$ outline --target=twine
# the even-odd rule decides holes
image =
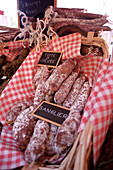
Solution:
[[[52,27],[49,26],[49,24],[52,18],[57,16],[57,13],[53,11],[53,7],[51,5],[46,11],[45,13],[44,20],[39,20],[39,18],[37,18],[36,26],[36,30],[33,29],[32,24],[28,19],[28,18],[25,13],[19,10],[18,11],[18,12],[21,17],[22,14],[21,20],[21,24],[22,22],[23,28],[19,30],[22,31],[15,37],[14,41],[16,41],[18,37],[19,38],[23,38],[22,44],[25,49],[24,40],[27,39],[28,39],[29,45],[29,46],[33,46],[31,45],[34,44],[34,46],[38,46],[36,48],[36,52],[40,52],[40,46],[43,41],[45,41],[45,45],[47,45],[50,39],[53,35],[56,35],[56,38],[58,38],[57,32],[53,31]],[[47,35],[43,33],[46,28],[47,28]],[[26,33],[30,34],[29,35],[29,37],[30,38],[26,38]]]

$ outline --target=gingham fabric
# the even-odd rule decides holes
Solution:
[[[13,42],[9,42],[8,45],[9,48],[7,49],[0,49],[0,57],[2,54],[6,55],[6,61],[8,62],[14,60],[15,57],[22,53],[24,47],[28,47],[28,42],[27,41],[25,42],[20,41],[17,41]]]
[[[16,167],[20,167],[26,164],[25,160],[24,159],[24,154],[18,150],[18,148],[14,140],[13,141],[12,127],[10,126],[4,126],[1,134],[0,145],[0,169],[6,170],[9,169],[14,169]]]
[[[93,106],[91,113],[90,121],[92,122],[93,126],[93,152],[94,160],[94,164],[95,166],[98,159],[102,145],[105,139],[105,137],[107,133],[109,126],[111,122],[112,117],[113,103],[113,60],[109,67],[106,74],[100,87]]]
[[[30,53],[24,61],[18,70],[12,78],[3,92],[0,98],[0,121],[5,124],[5,120],[7,113],[7,111],[19,100],[28,99],[26,98],[33,97],[35,93],[35,91],[32,82],[33,73],[36,67],[36,65],[37,61],[40,56],[42,51],[44,50],[63,51],[63,59],[70,58],[70,57],[75,58],[77,59],[81,68],[83,73],[89,77],[89,76],[93,78],[93,80],[94,84],[97,84],[94,82],[96,79],[99,72],[100,75],[101,70],[103,67],[107,68],[108,62],[106,58],[100,57],[89,56],[85,57],[80,57],[81,36],[79,33],[76,33],[65,36],[56,40],[51,41],[40,53],[34,52],[35,53]],[[8,159],[5,162],[5,166],[8,170],[10,166],[11,168],[13,163],[13,158],[16,159],[16,157],[12,150],[10,149],[11,150],[7,150],[7,158],[9,157],[8,155],[11,155],[12,159]],[[3,156],[5,152],[5,147],[3,142],[1,145],[0,156],[1,158],[1,154]],[[0,163],[0,169],[4,169],[4,163]],[[8,131],[5,137],[5,138],[9,139],[9,135]],[[14,168],[18,167],[18,163],[13,165],[16,167]],[[3,136],[1,136],[1,140],[5,140]],[[85,125],[86,121],[82,123]],[[105,72],[102,71],[103,75]],[[15,147],[15,144],[12,146]],[[81,122],[81,126],[82,128],[82,124]],[[23,158],[23,162],[25,163]],[[4,156],[3,159],[5,159]]]
[[[93,67],[92,66],[96,65],[95,66],[95,69],[92,75],[94,80],[95,80],[93,84],[92,91],[87,102],[85,107],[83,117],[82,115],[82,120],[80,125],[79,130],[80,131],[84,129],[87,122],[92,113],[92,109],[96,99],[96,97],[100,89],[100,87],[103,81],[105,75],[108,68],[108,62],[107,58],[103,58],[99,63],[99,58],[97,59],[98,61],[97,68],[96,66],[97,65],[92,62],[92,59],[90,59],[92,64],[94,65],[90,66],[92,67],[92,72],[93,71]],[[82,68],[82,69],[84,73],[84,68]],[[89,69],[87,70],[86,68],[87,71],[91,69]],[[95,73],[95,77],[94,75]],[[86,65],[87,67],[87,64]]]
[[[81,42],[81,34],[77,33],[73,34],[70,34],[66,36],[58,38],[60,39],[58,40],[56,39],[51,42],[51,45],[55,52],[56,51],[62,51],[63,53],[63,59],[72,58],[74,58],[80,55],[80,51],[81,45],[80,46]]]
[[[20,40],[22,41],[9,42],[8,41],[9,50],[11,51],[15,51],[24,47],[24,48],[27,47],[28,47],[29,43],[28,45],[28,41],[26,41]]]

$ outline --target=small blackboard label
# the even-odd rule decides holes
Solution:
[[[42,66],[47,65],[49,67],[56,68],[58,65],[60,61],[62,54],[62,52],[56,51],[44,51],[41,56],[39,60],[38,65]]]
[[[44,14],[43,15],[40,13],[44,13],[45,12],[45,10],[47,7],[52,5],[53,7],[54,5],[54,0],[19,0],[19,10],[23,12],[29,17],[33,17],[37,16],[37,18],[41,15],[41,19],[42,18],[44,17]]]
[[[34,111],[32,114],[34,116],[40,119],[44,120],[57,126],[61,126],[65,119],[68,117],[70,110],[71,109],[67,108],[51,103],[46,101],[43,101]]]

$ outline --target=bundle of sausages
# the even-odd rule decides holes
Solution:
[[[82,112],[88,99],[90,92],[90,86],[88,78],[84,75],[82,75],[80,68],[77,63],[77,61],[71,59],[67,59],[56,68],[50,71],[47,66],[39,67],[38,66],[37,71],[33,79],[33,83],[36,87],[36,93],[33,102],[29,103],[20,103],[12,108],[8,114],[7,118],[13,119],[13,136],[18,146],[21,151],[25,152],[25,158],[28,163],[31,163],[32,161],[36,162],[45,154],[52,156],[56,154],[61,154],[67,151],[72,145],[75,139],[76,139],[78,127],[79,127],[82,115]],[[60,128],[43,120],[33,117],[31,113],[32,113],[41,102],[45,100],[50,101],[49,97],[46,96],[51,96],[51,102],[64,106],[71,109],[68,117],[67,117]]]
[[[2,43],[6,42],[13,41],[15,37],[20,31],[20,29],[18,28],[13,28],[4,26],[0,26],[0,42]]]
[[[109,22],[108,21],[107,16],[102,15],[98,14],[88,13],[84,12],[86,13],[80,11],[75,8],[63,8],[51,7],[51,6],[47,8],[45,12],[45,17],[46,15],[51,8],[52,12],[52,18],[49,24],[58,35],[61,36],[67,35],[71,33],[78,32],[82,34],[80,35],[87,36],[88,31],[89,32],[92,31],[96,34],[94,35],[97,36],[99,31],[103,30],[104,31],[111,31],[111,28],[108,26],[103,25]]]

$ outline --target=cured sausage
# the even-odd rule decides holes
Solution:
[[[57,12],[56,18],[57,17],[62,18],[60,17],[64,18],[62,17],[67,18],[76,18],[91,19],[100,18],[103,16],[100,14],[87,13],[81,12],[85,10],[84,9],[76,8],[60,8],[54,7],[51,9],[55,12]]]
[[[43,67],[38,66],[37,68],[37,72],[35,74],[33,78],[33,83],[36,87],[40,82],[41,84],[41,81],[46,81],[50,73],[48,67],[46,66],[41,66]]]
[[[57,134],[55,138],[55,144],[54,148],[56,153],[61,153],[67,150],[67,148],[71,146],[76,138],[77,134],[77,131],[81,120],[81,116],[79,111],[75,110],[77,111],[72,111],[70,112],[68,117],[63,123],[61,127],[59,127]]]
[[[68,95],[63,104],[64,107],[66,107],[70,108],[73,104],[77,96],[78,95],[81,88],[86,79],[84,75],[82,75],[76,79],[69,94]]]
[[[34,162],[37,161],[45,152],[46,140],[48,136],[49,130],[49,125],[46,121],[40,120],[38,120],[35,126],[33,134],[27,147],[25,151],[25,158],[27,162],[31,163],[33,160]]]
[[[37,85],[34,99],[34,107],[37,107],[45,98],[45,83],[48,78],[50,75],[50,73],[47,66],[44,66],[42,70],[41,68],[41,72],[40,79],[36,81],[38,82]]]
[[[70,109],[72,110],[76,110],[76,109],[80,111],[81,112],[84,108],[89,96],[91,88],[90,89],[90,85],[88,81],[86,81],[83,85],[75,101],[74,102],[74,103],[71,107]]]
[[[78,32],[82,35],[86,37],[87,37],[88,32],[92,31],[94,32],[94,36],[97,36],[99,32],[99,31],[103,30],[104,31],[111,31],[111,28],[108,26],[102,25],[102,26],[90,24],[86,24],[74,23],[71,21],[63,21],[65,22],[53,23],[51,25],[52,27],[55,32],[60,36],[69,35],[67,34]]]
[[[46,93],[49,95],[50,95],[57,91],[60,87],[63,81],[65,80],[75,67],[77,63],[75,60],[75,62],[71,59],[66,59],[68,60],[64,60],[66,61],[64,62],[56,68],[53,70],[53,72],[48,79],[45,84]]]
[[[14,122],[19,114],[24,110],[32,105],[33,105],[33,100],[28,100],[30,101],[26,101],[20,102],[13,106],[7,113],[6,122],[7,124],[11,124],[14,123]]]
[[[32,136],[34,129],[35,123],[36,125],[36,120],[31,114],[34,110],[33,106],[30,107],[26,109],[22,112],[21,113],[16,119],[13,126],[13,135],[14,141],[15,139],[18,146],[21,151],[25,151],[26,148],[30,140],[31,135]]]
[[[46,142],[46,153],[49,155],[55,154],[54,145],[55,141],[55,137],[57,132],[58,127],[56,125],[50,124],[50,129],[47,141]]]
[[[62,104],[70,91],[72,86],[74,82],[78,76],[80,71],[80,68],[76,69],[75,69],[67,78],[62,84],[58,91],[55,93],[54,100],[57,104]]]

